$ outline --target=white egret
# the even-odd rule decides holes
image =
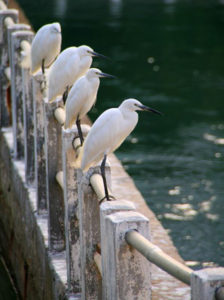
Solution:
[[[48,24],[41,27],[37,32],[32,42],[31,49],[31,71],[33,74],[37,72],[41,67],[42,69],[43,74],[44,72],[45,67],[49,67],[58,55],[60,53],[61,47],[61,27],[59,23],[51,23],[53,24]]]
[[[138,115],[136,111],[147,111],[155,113],[160,115],[162,114],[158,111],[143,105],[142,103],[135,99],[130,99],[124,100],[118,108],[113,108],[109,109],[102,113],[94,123],[85,140],[82,149],[78,158],[76,162],[76,167],[80,167],[84,172],[88,170],[91,166],[95,165],[102,160],[101,167],[101,172],[104,184],[105,194],[105,198],[110,201],[106,182],[105,171],[105,165],[107,156],[118,148],[125,139],[132,131],[135,127],[138,121]]]
[[[49,70],[48,87],[48,98],[51,103],[59,95],[63,95],[63,99],[65,103],[67,95],[69,89],[77,79],[85,74],[90,67],[92,63],[92,57],[96,56],[101,57],[106,57],[95,52],[88,46],[83,45],[78,47],[71,47],[67,48],[63,51],[60,54]]]
[[[84,140],[80,124],[80,121],[83,116],[87,114],[94,104],[96,100],[98,90],[100,82],[100,77],[114,78],[115,77],[109,74],[103,73],[99,69],[95,68],[90,68],[84,76],[80,77],[74,84],[69,93],[66,101],[65,108],[66,112],[65,129],[72,127],[73,123],[76,122],[80,140],[82,146]]]

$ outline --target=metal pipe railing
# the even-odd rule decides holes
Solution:
[[[11,71],[10,67],[6,67],[4,71],[4,73],[6,77],[8,80],[9,81],[11,81]]]
[[[165,253],[158,247],[149,241],[136,231],[132,230],[127,232],[125,236],[126,242],[140,252],[145,258],[176,278],[190,286],[190,280],[191,274],[193,270],[182,264],[171,257]]]
[[[94,255],[94,260],[97,267],[101,275],[102,278],[102,270],[101,255],[97,252],[95,252]]]
[[[58,183],[62,189],[63,191],[64,187],[63,175],[63,171],[59,171],[56,175],[56,179]]]
[[[21,53],[21,67],[25,68],[29,68],[31,63],[31,59],[30,55],[31,51],[31,44],[26,40],[22,40],[20,44],[21,50],[20,55]]]
[[[65,112],[64,108],[60,107],[59,107],[55,109],[54,114],[54,115],[56,119],[59,123],[59,124],[64,125],[65,121]]]
[[[28,41],[24,40],[22,42],[21,40],[20,47],[21,45],[21,50],[25,52],[25,53],[29,53],[31,48],[31,45]]]
[[[105,199],[105,192],[104,187],[103,180],[101,175],[97,173],[94,173],[90,178],[90,183],[96,194],[99,201],[101,201],[104,197]],[[112,195],[112,193],[110,189],[108,188],[109,195]]]
[[[56,119],[59,123],[59,124],[63,125],[65,121],[65,111],[62,107],[58,107],[54,112],[54,115]],[[64,189],[63,172],[64,171],[58,171],[56,175],[56,180],[62,189],[63,191]],[[80,146],[80,140],[79,138],[75,138],[73,141],[73,148],[76,149],[78,156],[81,147]]]
[[[10,17],[6,17],[4,21],[5,28],[6,27],[7,27],[11,26],[15,24],[13,19]]]
[[[81,149],[81,145],[80,138],[79,137],[75,137],[73,141],[73,145],[72,145],[74,150],[77,152],[77,156],[78,156]]]
[[[94,173],[90,178],[90,183],[96,194],[98,199],[99,200],[103,199],[105,197],[105,193],[104,189],[103,180],[101,175],[97,173]]]

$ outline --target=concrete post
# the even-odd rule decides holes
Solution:
[[[100,205],[100,223],[101,237],[101,241],[104,241],[105,238],[107,233],[105,218],[109,215],[120,211],[133,211],[135,210],[135,206],[132,202],[123,200],[119,200],[114,201],[109,201],[105,202]],[[101,252],[102,274],[102,283],[103,295],[103,299],[108,299],[108,295],[105,293],[109,291],[108,290],[107,285],[109,284],[110,280],[111,279],[106,276],[110,275],[108,271],[107,273],[108,265],[108,253],[109,249],[107,249],[108,243],[101,242]]]
[[[61,188],[58,184],[56,180],[56,174],[62,170],[62,125],[57,121],[55,117],[54,112],[58,107],[63,106],[63,102],[61,98],[53,102],[54,103],[49,103],[47,99],[45,99],[44,104],[44,114],[45,136],[46,170],[46,178],[48,211],[49,217],[48,219],[49,223],[49,246],[51,250],[61,251],[65,249],[64,217],[64,205],[63,192]]]
[[[73,141],[78,135],[77,127],[75,126],[70,129],[65,130],[63,127],[62,132],[62,160],[64,185],[64,194],[65,216],[65,228],[66,250],[67,272],[68,283],[68,287],[69,291],[75,293],[80,292],[81,288],[80,277],[81,272],[80,267],[80,240],[79,227],[78,204],[77,174],[77,170],[72,167],[72,164],[76,157],[76,153],[73,147]],[[90,128],[89,126],[82,126],[83,135],[86,136]]]
[[[207,268],[198,271],[194,271],[191,276],[191,299],[194,300],[212,300],[216,299],[215,297],[215,293],[218,288],[222,286],[224,286],[224,268]]]
[[[10,57],[11,79],[11,92],[12,114],[13,135],[14,143],[14,158],[20,158],[24,157],[24,135],[23,112],[22,88],[22,69],[20,64],[21,62],[21,51],[20,44],[22,40],[30,39],[33,34],[30,32],[24,30],[20,31],[11,32],[10,37],[11,48],[10,49]],[[24,29],[29,29],[30,27],[24,24]],[[16,25],[12,26],[15,27]]]
[[[6,10],[0,11],[0,83],[1,81],[0,90],[0,127],[5,127],[10,125],[11,123],[11,105],[10,94],[9,83],[5,73],[6,68],[9,66],[8,43],[8,40],[7,29],[4,23],[4,22],[6,18],[11,18],[16,24],[18,20],[18,12],[19,11],[10,9],[11,10]]]
[[[24,135],[24,146],[25,168],[25,174],[26,182],[29,186],[33,186],[35,182],[34,161],[34,124],[33,101],[33,96],[32,77],[30,73],[30,68],[22,68],[22,78],[23,112]],[[29,37],[28,35],[27,39],[31,44],[34,35],[30,32]]]
[[[32,87],[33,85],[33,104],[34,126],[34,149],[35,169],[34,167],[35,173],[35,181],[37,200],[37,204],[38,214],[47,214],[47,202],[46,179],[46,157],[44,147],[45,142],[44,127],[44,97],[42,87],[42,82],[44,82],[44,76],[40,72],[33,76]]]
[[[67,273],[68,283],[68,288],[69,292],[74,293],[81,291],[80,284],[80,238],[79,229],[78,206],[78,200],[77,177],[77,170],[71,167],[70,163],[74,158],[76,154],[72,146],[72,143],[75,135],[77,135],[77,128],[73,129],[68,129],[66,130],[62,129],[62,165],[64,185],[64,194],[65,216],[65,228],[66,250]]]
[[[86,299],[91,300],[102,299],[102,293],[101,276],[97,267],[94,261],[94,254],[97,250],[97,246],[100,242],[100,227],[99,204],[98,199],[92,188],[89,183],[90,177],[93,171],[91,168],[89,172],[83,175],[81,170],[78,170],[78,202],[80,229],[80,237],[81,265],[81,280],[82,300]]]
[[[107,253],[106,256],[106,269],[105,267],[107,281],[105,286],[106,290],[106,295],[105,300],[139,299],[151,299],[150,264],[138,251],[128,245],[125,240],[125,233],[129,230],[136,230],[146,238],[149,239],[149,223],[148,219],[139,213],[131,211],[126,212],[118,212],[110,215],[105,218],[105,235],[100,246],[102,247],[106,244]]]

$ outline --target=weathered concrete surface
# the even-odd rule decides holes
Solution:
[[[151,282],[151,276],[148,271],[151,264],[147,261],[145,261],[141,254],[136,250],[129,246],[125,241],[125,233],[131,229],[136,230],[147,239],[150,239],[149,228],[149,220],[141,214],[135,211],[123,211],[107,215],[105,219],[105,231],[107,238],[104,239],[106,245],[107,254],[105,270],[108,275],[106,276],[112,278],[105,285],[106,297],[103,299],[119,300],[128,299],[132,300],[145,299],[151,299],[151,290],[150,286]],[[104,246],[101,242],[101,248]]]
[[[22,299],[35,299],[39,300],[50,299],[65,299],[65,293],[67,278],[65,256],[64,251],[58,255],[48,252],[48,233],[47,220],[46,216],[37,216],[36,212],[35,191],[25,186],[25,165],[23,161],[13,160],[11,156],[13,145],[13,137],[11,128],[0,133],[0,188],[2,195],[0,198],[0,242],[2,253],[10,270],[12,270],[15,282]]]
[[[136,188],[133,181],[127,174],[119,162],[114,155],[110,155],[110,160],[112,167],[112,190],[117,199],[124,199],[134,202],[137,206],[137,210],[150,219],[150,222],[152,241],[169,255],[182,262],[170,238],[153,213],[148,207],[140,193]],[[14,170],[12,167],[10,172],[1,155],[0,156],[0,183],[0,187],[4,185],[4,196],[7,196],[4,209],[2,205],[2,199],[0,199],[0,229],[0,240],[4,240],[4,250],[7,255],[10,254],[9,259],[11,256],[13,251],[17,252],[18,245],[20,245],[19,240],[19,234],[17,238],[16,232],[19,229],[20,223],[24,217],[18,216],[18,222],[8,222],[12,220],[11,216],[16,213],[16,208],[12,209],[10,202],[13,202],[13,192],[10,181],[6,181],[2,176],[10,175]],[[190,299],[190,288],[167,274],[155,266],[153,266],[152,277],[152,300],[167,300],[171,299],[186,300]],[[28,216],[40,226],[36,230],[36,237],[38,236],[41,246],[43,242],[45,242],[45,248],[47,245],[47,219],[43,216],[37,219],[33,216]],[[19,22],[24,23],[29,23],[18,4],[14,0],[10,0],[8,7],[18,9],[19,11]],[[46,296],[53,296],[52,285],[52,281],[48,281],[46,276],[43,281],[39,279],[37,286],[40,282],[45,281],[45,285],[49,284],[49,290]],[[64,272],[62,276],[54,274],[57,279],[59,290],[64,288],[63,285],[63,281],[65,282]],[[64,257],[61,261],[59,260],[57,265],[59,271],[65,265],[65,261],[63,262]],[[17,261],[21,260],[20,250],[18,248],[18,253],[12,254],[19,259]],[[20,264],[20,273],[24,276],[24,266]],[[46,273],[47,274],[55,273],[48,266]],[[47,261],[46,249],[42,249],[45,256],[45,264]],[[5,223],[7,228],[6,233],[3,229],[2,224]],[[0,147],[2,150],[2,135],[0,138]],[[75,300],[80,298],[75,296],[70,298]],[[26,206],[35,207],[35,203]],[[38,299],[40,298],[35,298],[27,297],[27,299]],[[41,237],[41,231],[46,234]],[[29,282],[29,289],[33,288]],[[36,240],[36,245],[39,245],[37,238]],[[28,230],[23,225],[24,231]],[[32,281],[36,280],[35,275],[33,279]],[[26,193],[33,193],[29,191],[26,191]],[[32,255],[32,251],[30,251],[30,256]],[[7,168],[3,169],[2,170],[2,166]],[[31,229],[31,233],[35,236]],[[14,267],[12,261],[11,266]],[[87,122],[85,118],[85,124]],[[24,254],[22,258],[24,260]],[[33,258],[32,263],[34,264]]]
[[[48,237],[47,216],[37,216],[36,211],[36,200],[35,190],[25,187],[25,165],[23,161],[13,160],[10,154],[13,146],[12,131],[8,129],[0,135],[0,189],[3,193],[4,197],[0,197],[0,243],[2,246],[3,255],[7,258],[7,262],[11,270],[13,270],[13,277],[16,278],[16,284],[24,299],[61,299],[65,293],[67,278],[66,271],[65,254],[63,253],[58,256],[49,253],[47,249],[48,245]],[[132,180],[127,174],[115,156],[111,154],[110,159],[112,175],[112,190],[117,199],[123,199],[131,201],[135,203],[138,211],[149,218],[150,222],[152,241],[161,248],[168,254],[180,261],[182,261],[166,232],[146,204],[140,193],[136,188]],[[179,299],[185,300],[190,299],[190,292],[188,287],[153,265],[152,274],[152,299],[156,300]]]
[[[194,300],[213,300],[218,298],[214,297],[214,295],[218,289],[219,288],[224,286],[224,268],[219,267],[221,268],[208,268],[196,271],[192,273],[191,280],[191,284],[192,288],[191,293],[191,299]],[[222,294],[220,289],[220,299]]]
[[[150,220],[151,241],[161,248],[167,254],[181,262],[184,263],[180,257],[170,238],[165,230],[157,219],[154,214],[149,208],[146,203],[141,194],[136,187],[133,181],[130,177],[125,171],[118,159],[112,153],[109,157],[111,167],[112,189],[113,194],[117,199],[122,200],[127,200],[132,202],[136,204],[136,209]],[[186,285],[168,274],[154,265],[152,265],[152,300],[176,300],[174,299],[182,300],[186,300],[190,299],[190,288]]]

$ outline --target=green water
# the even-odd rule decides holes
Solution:
[[[224,209],[223,176],[224,146],[221,142],[224,137],[224,40],[224,1],[193,1],[105,0],[92,1],[82,0],[56,0],[40,1],[18,0],[36,30],[44,24],[58,20],[62,25],[63,48],[74,45],[88,44],[96,51],[109,56],[111,60],[95,60],[94,65],[105,72],[118,76],[116,80],[102,79],[96,106],[90,114],[93,121],[103,111],[109,107],[116,106],[125,98],[134,97],[164,113],[163,117],[141,113],[138,125],[132,134],[116,153],[144,196],[149,206],[156,214],[170,234],[182,257],[187,261],[198,261],[195,267],[210,265],[224,265]]]

